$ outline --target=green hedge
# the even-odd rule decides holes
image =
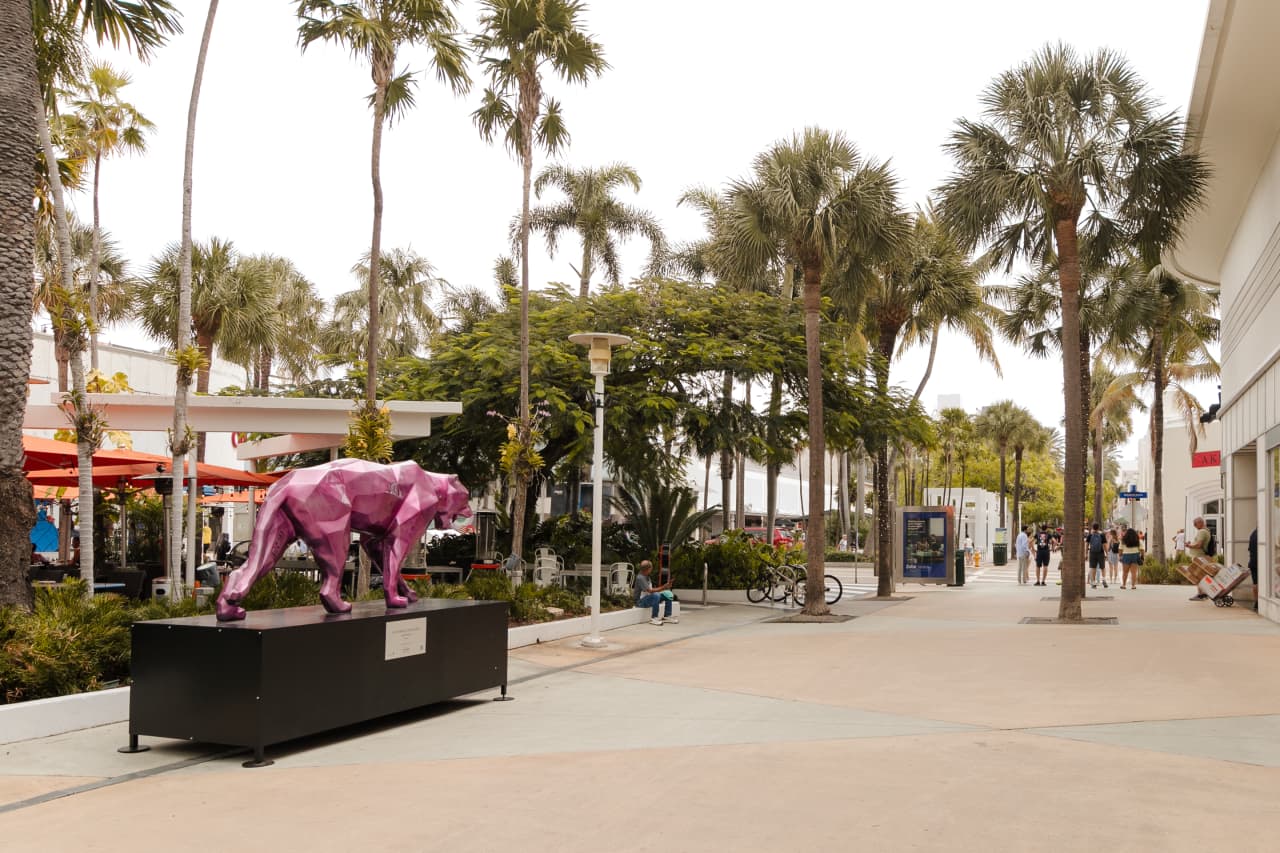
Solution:
[[[1150,585],[1190,585],[1188,580],[1175,568],[1178,561],[1158,561],[1153,558],[1148,558],[1147,562],[1140,565],[1139,572],[1139,583]],[[1183,560],[1184,563],[1189,561]]]

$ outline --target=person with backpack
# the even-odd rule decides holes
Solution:
[[[1136,584],[1142,560],[1142,551],[1141,540],[1136,529],[1129,527],[1124,530],[1121,541],[1120,557],[1123,571],[1121,589],[1125,589],[1125,584],[1130,584],[1130,588],[1136,590]]]
[[[1089,578],[1092,588],[1096,589],[1100,577],[1104,588],[1108,587],[1104,569],[1106,541],[1099,524],[1095,522],[1085,536],[1088,549],[1088,556]]]
[[[1036,581],[1033,585],[1046,586],[1049,565],[1051,557],[1052,536],[1047,526],[1042,524],[1035,540],[1036,547],[1035,551]]]
[[[1216,555],[1216,543],[1211,532],[1206,526],[1203,517],[1196,517],[1193,522],[1195,533],[1187,541],[1187,553],[1193,560],[1197,557],[1212,557]]]
[[[1119,578],[1120,554],[1120,536],[1117,530],[1113,525],[1106,533],[1107,551],[1107,573],[1112,584]]]

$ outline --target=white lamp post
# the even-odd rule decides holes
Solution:
[[[625,335],[594,332],[570,334],[569,341],[589,347],[590,372],[595,376],[594,446],[593,465],[592,554],[590,633],[580,644],[585,647],[596,649],[605,648],[606,644],[599,631],[603,502],[603,438],[605,405],[604,388],[604,378],[610,368],[612,347],[630,343],[632,339]]]

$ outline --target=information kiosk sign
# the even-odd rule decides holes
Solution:
[[[899,581],[919,583],[950,584],[955,582],[955,537],[954,508],[950,506],[920,506],[898,508],[895,535],[895,572]]]

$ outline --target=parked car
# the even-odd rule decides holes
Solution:
[[[794,541],[787,529],[775,526],[774,531],[773,546],[778,547],[793,545]],[[766,532],[764,527],[747,527],[733,532],[743,533],[760,542],[764,542],[766,538]],[[714,544],[718,541],[718,537],[713,537],[707,540],[707,544]]]

